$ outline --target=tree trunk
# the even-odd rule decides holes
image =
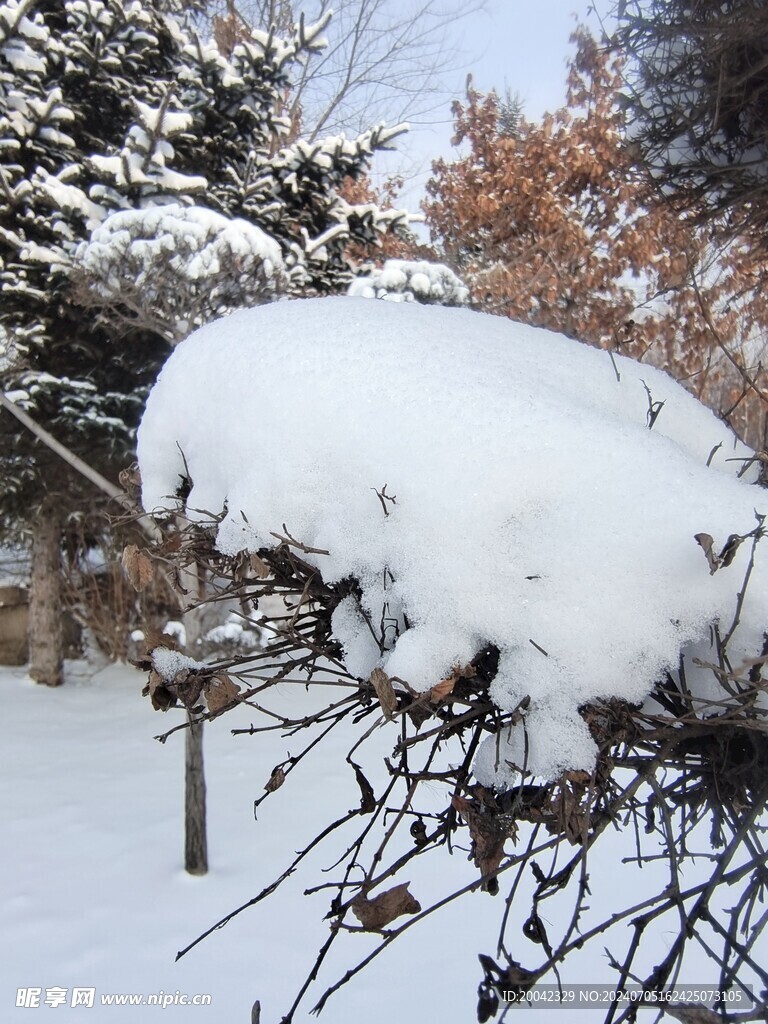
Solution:
[[[36,518],[32,540],[28,635],[29,639],[29,674],[36,682],[50,686],[57,686],[62,683],[63,641],[61,615],[61,518],[54,506],[44,505]]]
[[[207,846],[206,790],[203,755],[203,735],[204,723],[192,713],[188,714],[190,726],[186,731],[185,748],[185,868],[190,874],[199,875],[206,874],[208,869]],[[194,608],[184,613],[183,618],[186,634],[186,651],[194,658],[197,653],[197,643],[202,630],[202,610]],[[193,564],[181,572],[181,584],[187,589],[193,602],[201,598],[205,587],[204,572],[199,565]]]
[[[190,713],[188,717],[191,726],[186,730],[185,751],[185,868],[190,874],[201,875],[208,872],[206,819],[206,791],[203,756],[203,722]]]

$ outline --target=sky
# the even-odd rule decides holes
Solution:
[[[430,116],[431,124],[414,124],[405,144],[409,154],[377,162],[384,175],[400,169],[409,180],[402,195],[405,206],[417,209],[433,160],[441,156],[448,159],[457,152],[451,145],[452,129],[451,100],[464,97],[468,72],[472,74],[474,87],[484,92],[493,88],[502,93],[508,90],[522,99],[526,116],[533,119],[564,104],[567,62],[574,49],[568,40],[578,23],[586,24],[597,34],[611,7],[610,0],[540,0],[536,5],[524,0],[486,0],[485,10],[463,18],[457,23],[454,42],[459,54],[455,70],[445,75],[446,94],[450,97]]]
[[[473,19],[462,27],[467,48],[476,47],[479,55],[471,68],[477,89],[485,90],[494,87],[501,92],[507,87],[523,100],[526,114],[532,118],[563,104],[567,61],[573,49],[568,40],[579,21],[591,27],[596,33],[600,27],[599,15],[605,16],[609,6],[606,0],[539,0],[539,4],[531,4],[522,0],[488,0],[488,12]]]

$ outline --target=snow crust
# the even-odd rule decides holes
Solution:
[[[530,695],[521,733],[487,740],[474,769],[481,783],[505,786],[522,758],[535,774],[553,777],[566,768],[591,768],[596,750],[578,708],[614,695],[639,704],[667,669],[676,668],[686,644],[712,660],[710,626],[731,626],[752,543],[742,543],[732,564],[712,575],[694,534],[707,532],[719,550],[731,534],[749,534],[768,501],[745,462],[752,454],[706,409],[664,373],[552,333],[466,310],[340,297],[282,302],[237,313],[200,329],[173,352],[149,398],[137,441],[145,509],[161,515],[176,511],[185,458],[193,484],[186,513],[202,521],[226,508],[216,542],[223,553],[271,548],[283,532],[329,554],[306,555],[329,582],[355,577],[363,599],[346,598],[331,622],[353,672],[365,679],[376,666],[425,690],[492,642],[500,651],[499,669],[489,693],[500,709],[511,710]],[[766,558],[759,543],[748,593],[730,649],[732,658],[760,655],[766,607]],[[649,405],[665,403],[649,430]]]

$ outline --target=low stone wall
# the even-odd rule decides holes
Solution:
[[[28,654],[27,639],[28,615],[27,591],[22,587],[0,585],[0,664],[18,666],[26,663]]]

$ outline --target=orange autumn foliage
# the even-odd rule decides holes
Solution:
[[[621,60],[580,29],[574,37],[578,49],[570,67],[566,106],[536,123],[504,116],[509,111],[495,93],[484,95],[468,87],[466,103],[454,103],[456,144],[464,143],[470,151],[456,162],[436,161],[424,209],[433,240],[469,287],[474,307],[563,333],[601,347],[612,347],[664,367],[716,410],[731,415],[734,427],[756,445],[764,444],[765,404],[752,388],[742,397],[744,369],[768,393],[762,370],[756,365],[768,318],[764,265],[745,240],[721,241],[716,230],[696,225],[693,214],[679,211],[657,194],[624,137],[624,117],[620,101]]]

